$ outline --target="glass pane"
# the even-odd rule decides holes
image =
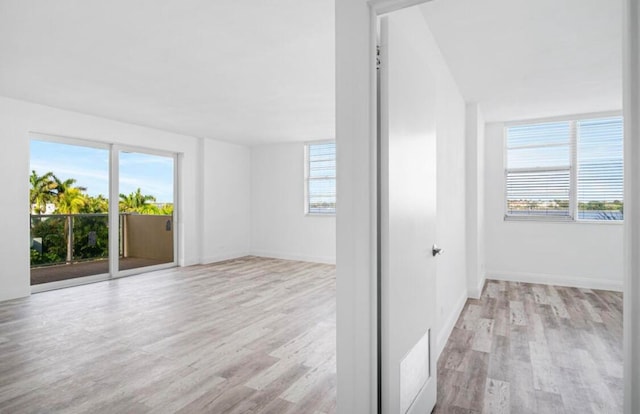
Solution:
[[[567,121],[557,122],[525,125],[513,126],[507,128],[507,144],[508,148],[514,148],[526,146],[569,144],[571,137],[571,124]]]
[[[541,147],[530,147],[509,149],[507,156],[508,160],[507,164],[507,168],[528,168],[551,167],[570,167],[570,148],[568,144],[563,146]]]
[[[309,213],[324,213],[331,214],[335,213],[336,203],[336,196],[335,192],[336,186],[336,178],[332,179],[309,179]]]
[[[119,158],[119,269],[120,271],[174,262],[174,210],[174,158],[134,152],[120,151]]]
[[[31,140],[30,206],[31,224],[30,252],[31,264],[31,284],[33,285],[99,274],[109,274],[108,255],[108,202],[109,152],[105,149],[63,144],[52,142]]]
[[[327,142],[329,143],[308,144],[308,155],[309,159],[308,172],[308,213],[321,214],[334,214],[336,205],[336,149],[335,142]]]
[[[570,175],[569,170],[560,170],[556,171],[534,172],[509,172],[507,176],[507,214],[518,216],[569,216],[569,203]]]
[[[623,158],[623,123],[621,117],[585,120],[578,123],[578,218],[585,220],[623,220],[623,177],[624,173]]]

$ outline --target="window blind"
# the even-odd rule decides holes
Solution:
[[[506,217],[551,217],[581,220],[623,220],[623,121],[620,116],[602,118],[571,120],[523,125],[516,125],[506,128]]]
[[[577,184],[578,218],[586,220],[623,220],[623,122],[621,117],[583,120],[577,122],[577,161],[578,167]]]
[[[507,158],[506,181],[507,215],[514,216],[546,216],[571,217],[570,203],[571,173],[571,132],[572,128],[570,122],[554,122],[541,124],[512,126],[507,129]]]
[[[307,185],[307,213],[316,214],[335,214],[336,208],[336,149],[335,142],[326,142],[307,144],[307,175],[306,179]]]

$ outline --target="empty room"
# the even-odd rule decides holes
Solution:
[[[336,412],[335,291],[335,247],[334,6],[332,2],[280,2],[277,9],[257,1],[241,5],[234,2],[39,2],[1,1],[0,5],[2,109],[3,171],[13,182],[3,202],[6,228],[2,246],[0,348],[0,412]]]
[[[638,295],[640,222],[635,206],[640,193],[638,93],[639,11],[637,0],[460,0],[88,1],[0,0],[0,168],[5,178],[0,239],[0,413],[338,413],[342,414],[505,413],[640,413]]]

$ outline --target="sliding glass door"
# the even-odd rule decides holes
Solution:
[[[175,259],[174,242],[174,191],[175,157],[121,150],[118,153],[119,187],[119,198],[118,202],[119,216],[119,254],[118,269],[123,272],[128,270],[173,263]]]
[[[174,219],[176,208],[176,155],[137,148],[133,149],[114,145],[81,140],[33,134],[31,141],[30,197],[29,201],[31,285],[35,291],[44,290],[107,279],[176,265],[177,237]]]
[[[109,272],[109,231],[108,224],[109,202],[109,147],[102,145],[74,145],[59,142],[31,140],[31,158],[29,182],[30,186],[29,212],[30,216],[30,247],[31,285],[39,285],[98,275],[108,276]]]

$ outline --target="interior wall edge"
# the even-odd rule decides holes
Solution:
[[[248,255],[269,258],[307,262],[328,264],[335,265],[336,261],[335,255],[334,257],[300,255],[293,253],[281,252],[277,252],[258,250],[252,250]]]
[[[437,337],[437,344],[436,355],[438,359],[443,351],[452,332],[463,310],[467,300],[468,296],[466,292],[462,292],[462,294],[456,302],[455,306],[446,319],[442,325]]]
[[[604,279],[596,279],[588,277],[584,277],[571,275],[559,275],[536,273],[513,272],[505,271],[493,271],[487,271],[487,280],[499,280],[503,281],[527,283],[550,285],[577,288],[601,290],[607,290],[619,292],[623,292],[623,285],[622,281],[615,281]]]
[[[228,260],[232,260],[252,255],[247,251],[242,251],[240,252],[235,252],[203,257],[200,264],[204,265],[211,264]]]
[[[469,288],[468,295],[469,298],[475,299],[479,299],[481,295],[485,285],[487,277],[486,278],[486,273],[483,273],[479,275],[477,286]]]
[[[640,135],[640,2],[636,0],[625,0],[623,6],[623,88],[624,126],[624,158],[630,162],[625,162],[624,169],[625,211],[631,212],[625,217],[624,230],[624,315],[624,414],[640,413],[640,331],[640,259],[637,253],[640,246],[640,217],[637,207],[640,202]]]

